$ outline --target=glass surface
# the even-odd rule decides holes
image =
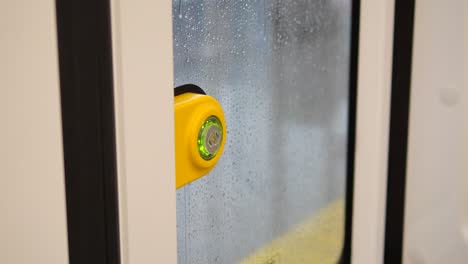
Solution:
[[[297,0],[293,1],[249,1],[182,0],[173,2],[173,14],[175,86],[190,83],[196,84],[218,100],[224,109],[227,127],[225,149],[219,162],[211,173],[177,190],[178,259],[183,264],[232,263],[286,264],[311,263],[310,255],[320,263],[336,263],[343,243],[344,215],[344,198],[346,177],[347,128],[350,50],[351,1],[340,0],[320,1]]]

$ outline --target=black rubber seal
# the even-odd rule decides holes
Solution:
[[[56,0],[61,101],[65,175],[69,260],[69,264],[120,264],[116,155],[113,88],[110,7],[109,0]]]
[[[402,263],[403,247],[404,221],[405,196],[407,158],[407,149],[411,84],[411,73],[415,0],[395,0],[395,6],[393,56],[391,94],[391,102],[388,161],[387,199],[386,208],[385,239],[384,263],[391,264],[395,264]]]
[[[343,248],[340,259],[338,263],[343,264],[351,263],[352,228],[353,224],[353,208],[354,186],[354,169],[356,142],[356,111],[358,94],[357,89],[358,64],[359,50],[359,27],[360,21],[361,1],[357,0],[354,0],[352,4],[351,17],[351,49],[349,73],[349,94],[348,117],[348,143],[346,163],[346,190],[345,227]]]
[[[345,222],[344,242],[340,259],[338,263],[343,264],[347,264],[351,263],[352,234],[353,214],[354,179],[355,157],[356,127],[356,119],[358,90],[357,85],[358,70],[359,38],[360,12],[360,0],[355,0],[352,2],[351,35],[351,44],[349,83],[349,95],[348,118],[348,132],[347,155],[347,165],[346,169],[347,175],[346,181]]]
[[[201,88],[198,86],[194,84],[185,84],[174,88],[174,96],[177,96],[186,93],[190,93],[201,94],[206,95],[205,91]]]

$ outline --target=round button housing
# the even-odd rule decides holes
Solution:
[[[223,130],[221,122],[216,116],[209,116],[203,123],[200,129],[197,141],[198,149],[201,157],[205,160],[209,160],[215,157],[219,150],[222,142],[223,134]]]

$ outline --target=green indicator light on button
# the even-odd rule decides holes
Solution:
[[[197,142],[199,152],[201,157],[205,160],[210,160],[215,157],[221,145],[223,136],[223,130],[221,122],[216,116],[210,116],[205,120],[200,128],[198,137]]]

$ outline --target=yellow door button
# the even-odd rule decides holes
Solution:
[[[176,188],[179,188],[209,173],[214,167],[218,161],[223,151],[226,138],[226,128],[224,116],[221,106],[215,98],[207,95],[188,91],[175,96],[174,100],[175,122]]]

